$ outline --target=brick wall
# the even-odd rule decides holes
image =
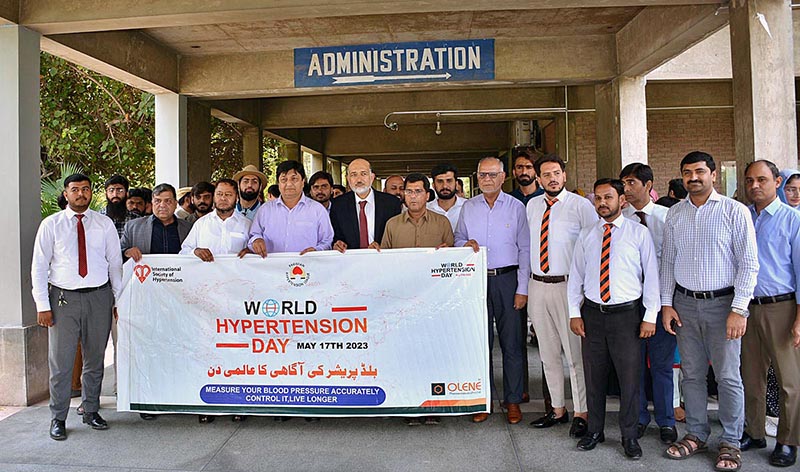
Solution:
[[[688,153],[695,150],[702,150],[712,155],[719,166],[722,161],[735,161],[733,115],[733,110],[652,111],[648,113],[648,163],[653,169],[655,177],[655,188],[661,197],[666,194],[669,179],[680,177],[679,166],[680,160]],[[575,115],[575,122],[577,155],[569,158],[577,158],[577,175],[576,180],[578,187],[589,193],[596,178],[596,138],[595,117],[593,113],[581,113]],[[720,180],[718,175],[717,187],[718,191]]]

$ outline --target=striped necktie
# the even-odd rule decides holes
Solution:
[[[610,260],[611,238],[611,232],[612,224],[604,224],[604,230],[600,262],[600,296],[602,301],[606,303],[610,301]]]
[[[559,201],[558,199],[548,200],[545,197],[546,209],[542,218],[540,234],[540,268],[543,273],[548,273],[550,268],[549,266],[548,251],[549,220],[552,206]]]

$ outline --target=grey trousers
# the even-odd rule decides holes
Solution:
[[[719,418],[723,428],[720,441],[735,447],[739,447],[744,427],[744,391],[740,369],[741,339],[727,341],[726,322],[734,295],[705,300],[697,300],[676,291],[673,298],[673,307],[677,312],[682,322],[682,327],[675,327],[680,355],[683,379],[681,383],[685,404],[687,432],[696,436],[702,441],[707,441],[710,434],[707,411],[707,376],[709,361],[712,366],[718,383],[719,403]]]
[[[82,398],[84,408],[87,413],[97,412],[99,408],[99,399],[104,369],[104,356],[111,326],[114,296],[110,286],[86,293],[64,290],[51,285],[49,295],[54,324],[49,330],[49,357],[50,379],[49,383],[51,416],[55,419],[66,420],[70,405],[72,373],[77,345],[80,340],[83,355]]]

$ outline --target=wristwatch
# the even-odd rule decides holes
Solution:
[[[747,310],[734,307],[733,308],[732,306],[731,311],[745,318],[749,318],[749,311]]]

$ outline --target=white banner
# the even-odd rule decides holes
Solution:
[[[474,253],[469,247],[448,249],[352,250],[343,255],[333,251],[248,257],[217,256],[214,262],[206,263],[193,256],[152,255],[125,264],[124,289],[119,301],[118,376],[118,407],[120,411],[222,414],[329,416],[453,415],[489,412],[490,390],[485,252]]]

